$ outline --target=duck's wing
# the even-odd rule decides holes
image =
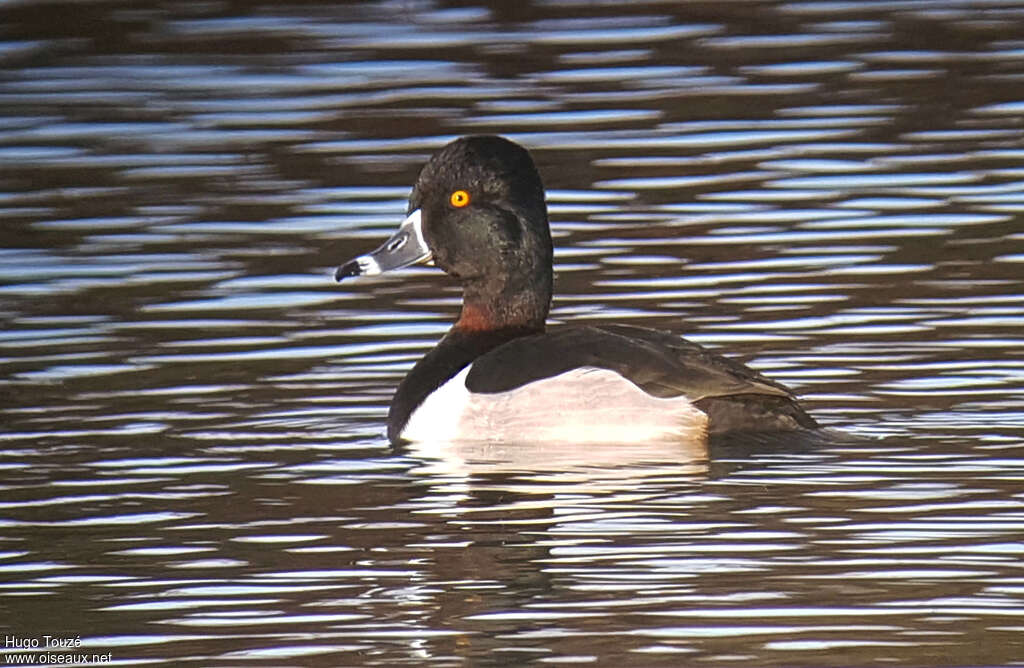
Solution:
[[[552,332],[512,340],[476,359],[466,379],[467,388],[472,392],[491,393],[508,391],[529,383],[582,367],[594,367],[613,371],[626,378],[652,396],[665,398],[684,396],[692,402],[704,399],[740,395],[759,395],[792,399],[792,394],[787,388],[764,377],[743,365],[711,352],[698,345],[667,332],[623,325],[563,327]]]

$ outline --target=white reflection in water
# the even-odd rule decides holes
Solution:
[[[624,444],[615,446],[565,443],[493,443],[462,441],[418,442],[407,445],[409,454],[422,460],[423,464],[417,472],[423,475],[454,475],[468,479],[478,474],[503,473],[539,474],[546,472],[571,475],[575,472],[585,478],[588,472],[598,477],[622,480],[671,471],[681,475],[696,475],[705,469],[707,456],[706,444],[702,442],[653,442],[638,444]],[[660,463],[673,462],[672,469]]]

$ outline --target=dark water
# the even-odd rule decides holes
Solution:
[[[617,3],[565,1],[481,3],[408,1],[356,3],[134,2],[3,2],[0,9],[0,613],[6,662],[27,655],[18,643],[80,637],[75,653],[107,655],[120,665],[787,665],[963,665],[1024,663],[1024,7],[1004,1]],[[338,286],[329,279],[334,264],[375,246],[400,220],[409,186],[426,156],[451,138],[470,132],[501,132],[531,147],[548,186],[558,263],[553,321],[625,321],[668,329],[727,352],[799,390],[819,421],[846,434],[817,444],[740,440],[700,452],[660,448],[548,452],[540,445],[501,452],[388,448],[381,431],[394,385],[458,313],[459,290],[431,268]]]

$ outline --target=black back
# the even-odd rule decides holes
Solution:
[[[743,365],[668,332],[623,325],[560,328],[552,332],[519,338],[502,345],[476,359],[467,377],[467,387],[471,392],[492,393],[509,391],[528,383],[586,366],[615,371],[654,397],[685,397],[709,414],[710,432],[717,433],[738,429],[772,429],[813,428],[816,424],[798,405],[788,389]]]

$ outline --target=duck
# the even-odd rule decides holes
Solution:
[[[470,135],[453,140],[435,153],[422,168],[409,196],[407,214],[395,233],[377,248],[338,266],[335,281],[375,275],[419,264],[433,264],[461,284],[463,295],[460,316],[437,344],[413,366],[397,387],[387,416],[387,437],[392,444],[441,440],[456,441],[604,444],[701,439],[732,432],[812,430],[818,426],[789,389],[740,363],[667,331],[622,324],[546,326],[553,293],[553,246],[542,179],[527,148],[497,135]]]

